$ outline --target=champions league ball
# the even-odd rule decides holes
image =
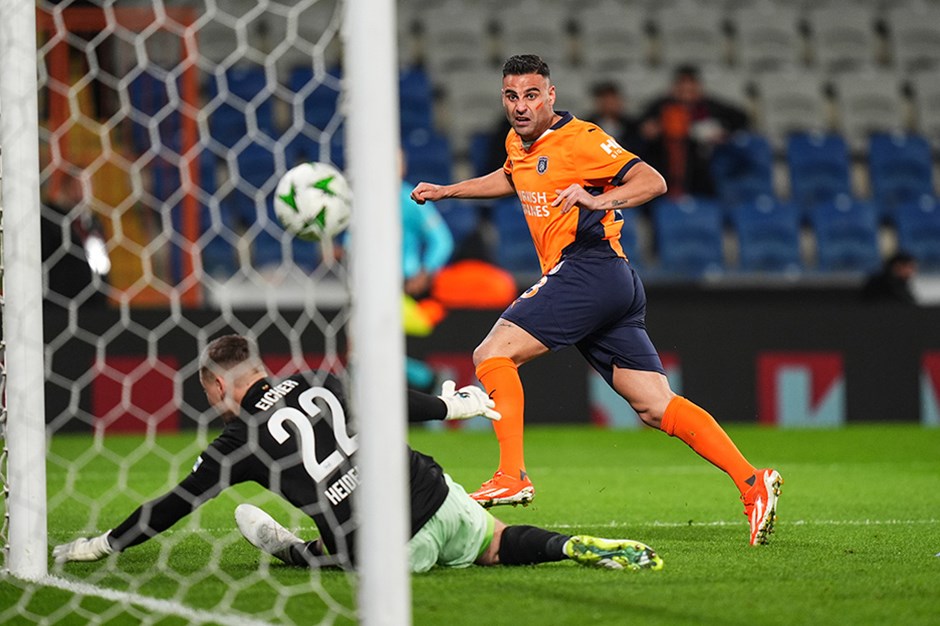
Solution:
[[[351,191],[345,176],[332,165],[318,162],[300,164],[290,170],[279,180],[274,199],[274,211],[285,230],[302,240],[313,241],[332,238],[345,230],[351,218]]]

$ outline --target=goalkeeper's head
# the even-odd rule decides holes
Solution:
[[[258,380],[267,376],[267,371],[259,356],[256,344],[244,336],[232,334],[219,337],[209,343],[200,356],[199,371],[200,381],[212,406],[218,410],[225,421],[229,421],[237,415],[245,392]]]

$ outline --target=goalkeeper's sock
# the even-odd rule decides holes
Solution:
[[[727,434],[709,413],[685,398],[676,395],[668,404],[662,419],[660,427],[666,434],[677,437],[687,444],[698,454],[728,474],[742,494],[750,487],[748,481],[752,479],[756,469],[747,461]]]
[[[304,543],[291,545],[287,553],[289,558],[288,563],[293,565],[305,567],[315,567],[319,559],[323,557],[324,553],[318,539]]]
[[[520,525],[505,527],[502,532],[498,554],[501,565],[526,565],[564,560],[568,558],[564,552],[564,545],[571,537],[532,526]]]
[[[493,357],[483,361],[476,369],[476,374],[489,395],[496,403],[496,409],[503,416],[494,426],[500,449],[499,470],[511,477],[520,479],[525,472],[524,451],[524,393],[516,364],[508,357]]]

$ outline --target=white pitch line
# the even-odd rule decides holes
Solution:
[[[192,623],[213,623],[237,626],[270,626],[269,622],[229,613],[219,613],[191,608],[176,601],[155,598],[134,593],[116,590],[68,580],[52,576],[36,578],[23,578],[24,581],[48,586],[85,596],[91,596],[142,607],[160,614],[182,617]]]
[[[734,521],[722,520],[708,521],[671,522],[662,521],[640,522],[629,523],[620,521],[613,521],[601,524],[592,523],[576,524],[551,524],[546,526],[550,528],[565,529],[570,529],[588,527],[623,528],[641,526],[648,526],[670,528],[678,528],[692,526],[705,526],[718,527],[746,525],[746,520]],[[913,525],[927,525],[940,524],[940,520],[936,519],[906,520],[881,520],[865,519],[863,520],[810,520],[776,521],[777,526],[793,525],[862,526]]]

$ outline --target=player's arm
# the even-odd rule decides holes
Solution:
[[[637,160],[624,175],[619,185],[602,194],[595,196],[586,191],[582,185],[573,184],[565,189],[557,191],[558,195],[551,205],[561,207],[561,212],[565,213],[575,206],[588,210],[604,211],[625,209],[639,206],[665,193],[667,189],[666,182],[659,172],[644,162]]]
[[[92,538],[80,538],[68,543],[56,546],[53,550],[53,556],[57,562],[80,561],[95,561],[143,542],[162,532],[190,513],[203,503],[214,497],[223,489],[221,466],[216,457],[222,453],[210,446],[203,454],[192,472],[171,491],[142,505],[114,529]]]
[[[481,389],[475,386],[467,386],[457,390],[454,381],[444,381],[442,388],[441,396],[432,396],[412,390],[408,390],[408,422],[421,422],[439,420],[449,420],[466,419],[479,415],[494,421],[498,420],[502,417],[494,408],[496,403]]]
[[[419,183],[411,193],[411,198],[419,204],[429,201],[436,201],[447,198],[470,199],[485,199],[498,198],[513,195],[515,191],[510,178],[504,170],[501,168],[488,174],[449,185],[440,185],[424,182]]]

